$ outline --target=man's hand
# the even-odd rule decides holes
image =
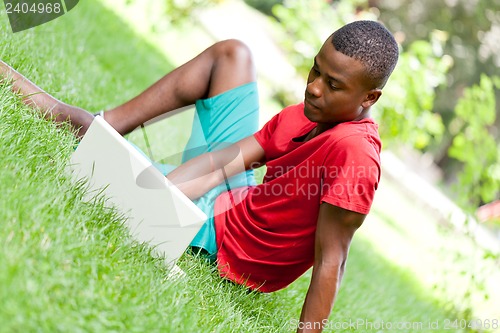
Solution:
[[[327,320],[333,307],[334,300],[337,294],[344,271],[350,244],[353,236],[355,232],[363,222],[366,216],[358,213],[340,208],[323,202],[320,206],[315,241],[315,257],[311,281],[302,310],[299,326],[297,332],[301,333],[322,332],[323,327]]]
[[[251,135],[221,150],[213,152],[205,153],[190,160],[180,166],[167,175],[167,178],[183,192],[188,197],[192,200],[198,198],[214,187],[231,177],[241,172],[261,165],[265,158],[265,152],[253,135]]]

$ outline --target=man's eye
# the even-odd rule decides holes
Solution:
[[[329,83],[330,88],[333,90],[338,90],[339,88],[332,83]]]
[[[319,75],[320,74],[319,70],[313,67],[312,70],[314,74]]]

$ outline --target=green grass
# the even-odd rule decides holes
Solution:
[[[177,280],[167,279],[168,271],[145,244],[139,244],[129,237],[120,215],[105,208],[101,197],[90,203],[83,200],[84,185],[71,183],[65,169],[75,143],[67,128],[54,126],[20,103],[6,86],[0,86],[0,95],[0,264],[0,332],[292,332],[290,322],[298,318],[310,277],[310,271],[286,289],[272,294],[255,294],[221,280],[213,267],[187,254],[179,263],[187,275]],[[440,328],[432,332],[451,332],[443,327],[444,320],[462,318],[464,310],[463,291],[453,294],[447,285],[471,283],[460,271],[470,266],[470,260],[455,260],[466,242],[462,238],[439,231],[408,201],[401,198],[389,183],[385,183],[373,212],[354,240],[346,274],[331,321],[343,323],[360,319],[370,322],[440,322]],[[132,97],[161,76],[173,66],[165,56],[129,29],[126,23],[95,0],[86,0],[60,19],[28,31],[12,35],[4,14],[0,17],[0,57],[59,98],[91,110],[106,108]],[[399,220],[390,208],[395,205],[409,211],[407,220]],[[376,332],[381,330],[359,328],[355,329],[329,330],[329,332]],[[438,245],[430,247],[424,237],[430,233]],[[157,142],[161,131],[152,127],[151,132]],[[483,268],[484,262],[475,257],[475,268]],[[427,280],[425,272],[438,272],[433,279]],[[167,149],[158,154],[171,154]],[[472,307],[481,300],[473,300]],[[176,124],[163,125],[178,128]]]
[[[112,332],[172,332],[179,331],[196,332],[205,327],[210,331],[223,331],[230,325],[248,327],[250,331],[270,331],[265,326],[281,324],[271,314],[263,311],[272,295],[258,296],[218,279],[212,267],[191,257],[186,257],[181,264],[188,273],[186,279],[166,280],[167,272],[161,260],[152,258],[148,247],[131,240],[118,215],[104,207],[103,200],[85,204],[82,199],[82,186],[74,186],[65,172],[68,157],[73,150],[74,140],[66,129],[48,125],[45,120],[33,116],[33,111],[21,105],[5,87],[1,87],[0,106],[0,135],[2,170],[0,181],[2,193],[2,208],[0,212],[2,246],[0,280],[0,319],[2,332]],[[255,320],[257,315],[266,320]]]

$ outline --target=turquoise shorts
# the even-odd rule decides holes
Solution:
[[[259,103],[257,85],[254,81],[227,91],[219,95],[206,99],[196,101],[196,110],[193,122],[191,135],[183,152],[182,163],[190,159],[206,152],[215,151],[223,148],[255,133],[258,129]],[[239,187],[256,185],[253,170],[250,170],[232,177],[208,192],[193,202],[209,217],[189,245],[203,249],[213,256],[217,253],[216,237],[214,223],[214,206],[216,198],[223,192]],[[165,174],[169,172],[165,165],[155,164]]]

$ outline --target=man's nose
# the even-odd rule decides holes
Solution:
[[[321,82],[321,78],[319,77],[315,77],[314,80],[308,83],[306,89],[309,94],[316,97],[320,97],[321,95],[321,88],[320,90]]]

